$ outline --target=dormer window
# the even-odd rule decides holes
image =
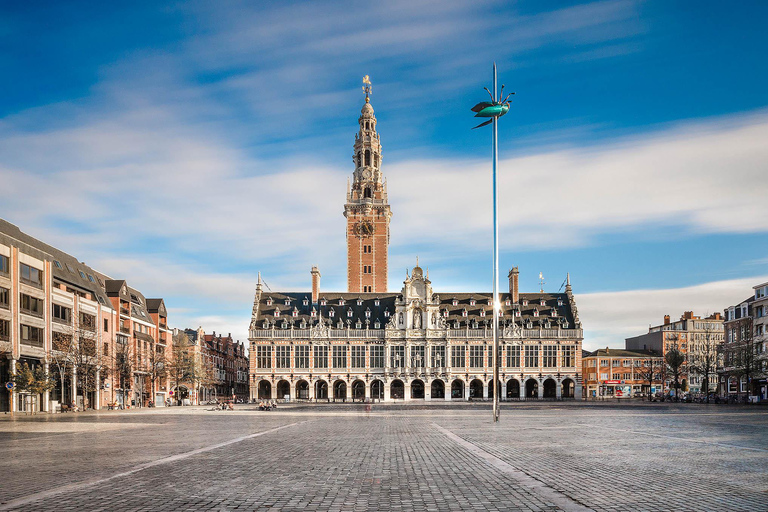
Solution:
[[[389,318],[390,317],[390,313],[388,309],[387,308],[384,312],[384,314],[385,318]]]
[[[529,300],[525,299],[522,301],[522,305],[524,306],[528,306],[528,301]]]
[[[302,320],[300,323],[300,328],[302,329],[306,329],[307,326],[306,321],[307,320],[303,319]]]
[[[356,321],[355,328],[357,329],[361,329],[362,325],[360,320],[359,319]]]
[[[308,299],[305,297],[303,300],[303,306],[308,306]]]
[[[492,298],[489,298],[487,302],[488,307],[489,306],[493,306],[493,303]]]
[[[446,317],[447,318],[449,314],[448,310],[446,309],[447,310],[443,310],[443,317]]]
[[[475,306],[476,305],[476,301],[473,297],[471,298],[470,299],[470,304],[471,306]]]
[[[365,316],[366,318],[370,318],[371,317],[371,313],[370,309],[367,308],[365,312]]]
[[[357,301],[357,306],[362,306],[363,302],[362,299],[358,298]]]
[[[462,312],[462,317],[467,317],[468,313],[466,309],[463,309]]]
[[[455,320],[454,323],[454,329],[459,329],[460,327],[459,321],[457,320]]]
[[[280,315],[280,311],[279,309],[275,309],[274,311],[274,315],[275,317],[279,317]]]
[[[545,300],[546,299],[542,298],[540,300],[540,305],[543,306],[546,304]]]
[[[380,329],[381,325],[379,321],[377,319],[376,322],[374,324],[374,328],[376,329]]]
[[[374,304],[376,307],[380,306],[380,302],[379,298],[376,298],[374,302]]]
[[[317,315],[317,313],[314,307],[313,307],[310,314],[311,316],[311,318],[315,318]]]
[[[282,324],[282,328],[284,329],[288,329],[289,325],[288,327],[288,322],[285,320],[283,320]]]
[[[560,297],[559,297],[557,302],[558,306],[563,306],[563,299]]]
[[[344,328],[344,324],[342,320],[340,318],[337,323],[337,327],[338,329],[342,329]]]
[[[486,315],[486,311],[485,310],[481,310],[480,312],[480,316],[483,317],[487,316]]]
[[[508,297],[505,301],[505,304],[508,308],[511,304],[511,301]]]
[[[267,320],[265,320],[263,324],[263,328],[265,329],[269,329],[270,327],[270,322]]]
[[[328,313],[330,318],[333,318],[335,315],[335,311],[334,309],[330,309]]]
[[[294,318],[298,317],[298,312],[297,308],[294,307],[293,312],[292,310],[292,315]]]
[[[350,307],[347,312],[347,314],[348,318],[352,318],[353,316],[353,311]]]
[[[324,298],[322,298],[320,302],[321,307],[322,306],[326,306],[327,304],[327,300]]]
[[[339,304],[340,306],[344,306],[345,304],[345,300],[342,298],[339,299]]]
[[[567,329],[569,326],[569,322],[565,319],[563,317],[561,324],[562,328]]]
[[[521,312],[518,308],[516,311],[515,309],[515,317],[521,317]]]
[[[458,300],[455,298],[452,299],[452,304],[453,306],[457,306],[458,304]]]
[[[538,309],[534,309],[533,314],[534,317],[539,317],[539,313]]]
[[[285,306],[290,306],[291,300],[290,298],[286,298],[284,302]]]
[[[551,316],[553,317],[557,317],[558,315],[557,310],[553,308],[551,311]]]
[[[472,322],[472,327],[473,329],[477,329],[478,327],[478,323],[476,319],[473,319]]]
[[[268,297],[266,301],[266,305],[269,306],[271,306],[273,303],[273,299],[270,297]]]

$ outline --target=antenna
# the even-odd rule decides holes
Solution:
[[[543,277],[543,273],[541,272],[539,273],[540,289],[540,293],[542,293],[544,292],[543,287],[544,284],[546,284]]]

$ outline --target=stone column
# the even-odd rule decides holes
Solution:
[[[538,384],[538,397],[539,399],[543,398],[543,382],[542,382],[539,380],[541,379],[537,380]]]
[[[450,401],[451,399],[451,382],[447,382],[449,383],[445,384],[445,394],[444,392],[445,397],[445,401]]]
[[[370,401],[371,397],[370,386],[371,385],[370,382],[365,384],[365,399],[368,401]]]
[[[526,395],[525,394],[526,382],[523,378],[520,383],[519,394],[519,398],[524,399],[525,399]]]
[[[502,379],[502,381],[500,385],[500,400],[502,400],[506,399],[507,391],[506,386],[507,388],[507,381]]]
[[[309,385],[309,399],[310,401],[314,401],[315,397],[315,391],[317,382],[316,381],[314,382],[310,382]]]
[[[413,398],[411,394],[411,386],[410,382],[404,382],[404,398],[405,400],[409,400]]]
[[[72,406],[77,405],[77,399],[76,401],[77,393],[77,375],[76,368],[73,367],[71,375],[71,401],[69,405]]]
[[[352,392],[352,384],[350,381],[346,386],[346,399],[351,402],[353,397]]]
[[[487,383],[484,383],[483,388],[483,397],[481,397],[486,399],[491,398],[489,395],[489,387]]]
[[[470,386],[468,382],[465,382],[464,385],[464,399],[465,401],[469,401],[470,391]]]
[[[50,391],[44,391],[41,407],[42,411],[47,412],[53,412],[50,409]],[[44,362],[44,371],[46,376],[50,375],[49,374],[49,364]]]
[[[101,391],[101,381],[100,370],[97,370],[95,377],[95,394],[93,407],[95,411],[100,409]],[[154,389],[151,400],[155,401],[154,400]]]
[[[15,413],[18,407],[18,395],[15,386],[9,394],[10,403],[9,403],[11,415]],[[16,373],[16,366],[17,360],[12,358],[10,361],[10,375],[15,377]]]
[[[289,382],[289,393],[291,400],[295,400],[297,398],[296,389],[296,382],[291,381],[293,382]]]
[[[384,383],[384,401],[390,401],[390,387],[391,383]]]
[[[562,384],[561,382],[557,382],[556,385],[556,397],[558,400],[562,398]]]

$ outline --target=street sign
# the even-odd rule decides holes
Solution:
[[[12,382],[8,382],[6,383],[6,387],[8,390],[12,390],[14,387],[14,383]]]

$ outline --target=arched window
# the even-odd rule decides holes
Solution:
[[[379,167],[379,157],[378,153],[374,153],[374,163],[375,167]]]
[[[366,166],[370,166],[371,164],[371,153],[369,149],[366,149],[365,152],[365,164]]]
[[[364,198],[371,198],[372,196],[371,188],[370,187],[366,187],[364,190]]]
[[[369,122],[367,120],[365,124],[365,129],[368,130],[370,125],[369,126]]]

